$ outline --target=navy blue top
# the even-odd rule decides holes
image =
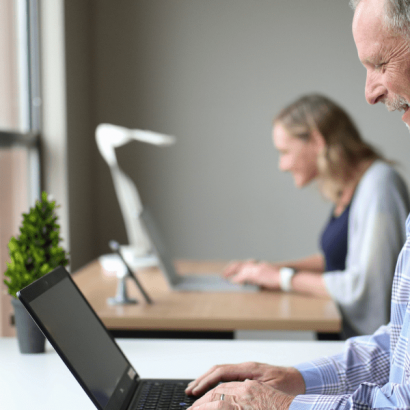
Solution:
[[[345,266],[347,253],[348,231],[348,220],[350,208],[350,203],[345,209],[342,214],[337,217],[333,216],[333,211],[331,217],[321,236],[321,246],[325,259],[325,272],[345,270]]]

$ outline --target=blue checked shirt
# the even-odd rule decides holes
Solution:
[[[380,327],[373,335],[356,337],[347,340],[343,353],[335,356],[323,358],[296,366],[304,378],[306,386],[306,394],[296,396],[291,405],[289,410],[304,409],[387,409],[410,409],[410,305],[410,215],[406,222],[406,232],[407,238],[397,262],[392,292],[391,319],[389,325]]]

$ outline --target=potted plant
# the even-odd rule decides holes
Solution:
[[[57,217],[55,213],[56,206],[55,202],[48,199],[47,192],[42,192],[41,201],[36,201],[35,205],[28,213],[24,214],[19,236],[11,238],[8,244],[10,258],[5,275],[8,279],[4,280],[12,299],[20,353],[35,353],[44,352],[45,340],[44,336],[18,299],[16,293],[36,280],[60,265],[64,266],[68,264],[67,254],[60,244],[60,227],[57,223]]]

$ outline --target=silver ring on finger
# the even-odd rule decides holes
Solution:
[[[220,400],[223,401],[225,396],[225,394],[221,394],[220,396]]]

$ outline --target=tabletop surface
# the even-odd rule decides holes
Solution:
[[[278,365],[288,366],[319,357],[336,354],[342,351],[344,342],[257,341],[155,340],[141,339],[137,340],[121,339],[117,342],[142,378],[173,378],[192,379],[207,371],[213,364],[232,363],[239,363],[243,361],[256,361]],[[46,354],[23,355],[19,353],[16,338],[0,338],[0,408],[10,410],[20,410],[24,409],[37,410],[66,410],[70,409],[93,410],[94,406],[51,346],[47,345]]]
[[[341,330],[341,319],[335,303],[329,298],[322,298],[292,293],[265,291],[250,293],[174,292],[169,290],[166,280],[157,268],[143,269],[138,272],[139,279],[153,300],[153,305],[146,304],[132,281],[127,286],[129,296],[139,298],[139,304],[127,306],[112,306],[107,303],[107,298],[114,296],[117,288],[117,277],[105,273],[98,261],[94,261],[73,275],[75,281],[106,326],[111,329],[158,330],[232,331],[239,330],[293,330],[304,331],[337,332]],[[182,274],[189,272],[194,273],[221,272],[225,262],[176,261],[176,269]]]

